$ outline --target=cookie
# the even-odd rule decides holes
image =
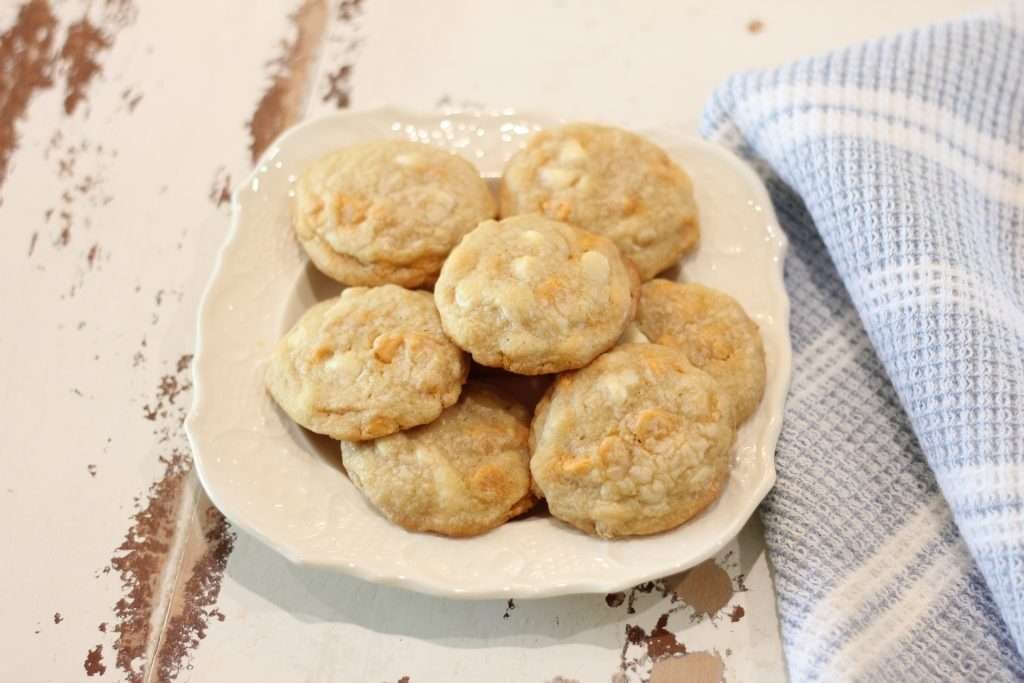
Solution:
[[[292,222],[297,237],[315,265],[329,277],[349,285],[376,285],[392,283],[412,288],[432,284],[446,256],[462,236],[496,213],[491,191],[470,162],[433,146],[401,140],[381,140],[348,147],[329,154],[312,164],[296,182]]]
[[[730,447],[735,436],[730,399],[713,378],[690,364],[682,351],[663,346],[643,343],[622,345],[605,354],[583,369],[562,375],[538,406],[531,427],[531,470],[537,490],[546,498],[551,514],[586,532],[608,538],[656,533],[676,527],[702,510],[719,495],[729,475]]]
[[[536,501],[530,493],[529,455],[529,414],[523,406],[481,385],[472,382],[467,384],[458,403],[446,410],[433,423],[367,442],[341,442],[343,464],[352,481],[378,510],[396,524],[413,531],[431,531],[450,536],[471,536],[485,532],[528,510]]]
[[[610,238],[636,266],[642,279],[646,280],[677,263],[680,257],[696,245],[699,233],[697,211],[690,179],[659,147],[641,136],[616,128],[577,123],[537,133],[507,164],[500,186],[500,217],[537,212]]]
[[[460,242],[445,263],[435,287],[435,297],[445,332],[479,363],[529,375],[553,373],[582,366],[613,345],[633,318],[638,289],[636,274],[611,241],[578,228],[537,215],[528,215],[483,223]]]
[[[356,440],[372,439],[434,420],[447,407],[456,402],[468,372],[468,359],[444,334],[430,293],[407,290],[391,284],[377,288],[346,288],[339,297],[316,304],[306,312],[274,349],[265,376],[267,388],[283,410],[304,428],[339,439]]]
[[[761,337],[757,326],[733,298],[723,293],[696,283],[680,283],[657,279],[643,284],[635,325],[653,342],[683,349],[692,363],[714,377],[731,396],[738,425],[746,420],[756,409],[764,393],[766,379],[765,354]]]

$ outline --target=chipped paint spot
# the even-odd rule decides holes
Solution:
[[[55,624],[59,624],[63,621],[63,617],[62,616],[59,612],[55,612],[53,616],[53,623]]]
[[[66,221],[61,231],[55,241],[53,246],[63,247],[70,243],[71,229],[70,223],[71,215],[65,212],[61,212],[61,217]]]
[[[98,675],[101,676],[106,673],[106,667],[103,661],[102,652],[103,648],[102,644],[98,644],[88,652],[84,661],[84,668],[86,673],[89,677]]]
[[[176,363],[176,370],[178,373],[182,373],[189,369],[193,358],[193,354],[182,354]]]
[[[745,615],[745,609],[740,605],[735,605],[729,615],[730,617],[730,621],[733,623],[739,622]]]
[[[507,602],[507,606],[503,615],[503,619],[509,619],[512,611],[516,610],[516,605],[513,599],[509,599]]]
[[[605,601],[608,607],[617,607],[622,605],[625,600],[625,594],[626,593],[621,592],[606,594]]]
[[[328,84],[328,88],[322,98],[323,102],[328,103],[332,102],[337,109],[345,109],[349,107],[351,90],[350,79],[353,65],[345,64],[333,73],[327,74]]]
[[[231,176],[223,166],[217,169],[214,180],[209,190],[208,197],[217,208],[231,201]]]
[[[338,11],[337,16],[340,21],[350,21],[352,20],[362,13],[362,0],[342,0],[338,7]]]
[[[271,83],[259,101],[248,126],[250,133],[250,153],[252,161],[256,162],[267,147],[286,127],[299,118],[312,73],[315,59],[326,27],[327,9],[325,0],[306,0],[289,18],[296,30],[296,35],[293,40],[284,42],[283,53],[271,63],[272,74]]]
[[[66,66],[66,93],[64,101],[64,113],[71,116],[85,97],[86,90],[93,79],[102,72],[98,60],[99,54],[111,47],[112,41],[98,28],[84,18],[69,26],[66,38],[58,57]]]
[[[685,645],[677,641],[675,634],[667,630],[668,615],[667,613],[660,616],[655,627],[645,640],[649,657],[655,660],[668,656],[687,653]]]
[[[138,105],[143,100],[143,94],[130,88],[126,88],[121,94],[121,99],[127,109],[128,113],[133,113]]]
[[[92,477],[95,477],[97,473],[97,466],[94,464],[88,464],[87,467],[88,474]]]
[[[731,579],[726,571],[712,560],[707,560],[675,579],[670,585],[672,591],[698,615],[704,614],[713,617],[730,601],[734,593]]]
[[[750,21],[747,25],[747,31],[752,34],[757,34],[761,32],[764,28],[764,22],[757,19],[755,19]]]
[[[658,592],[659,596],[663,598],[668,596],[671,592],[663,579],[655,582],[646,582],[631,589],[626,599],[627,610],[627,614],[636,614],[635,605],[636,601],[641,594],[648,595],[656,591]]]
[[[150,421],[156,421],[157,417],[167,417],[169,413],[169,408],[174,405],[179,395],[191,389],[191,380],[187,377],[179,377],[172,374],[165,374],[161,379],[153,401],[143,405],[143,417]],[[182,375],[189,368],[192,357],[190,353],[180,357],[176,365],[177,375]]]
[[[650,683],[723,683],[725,666],[723,661],[717,652],[698,651],[682,656],[669,657],[655,662],[651,670]]]

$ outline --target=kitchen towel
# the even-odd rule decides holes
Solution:
[[[774,565],[787,666],[793,681],[1024,681],[1024,329],[1024,7],[1018,6],[918,30],[777,68],[734,76],[716,91],[701,123],[705,136],[729,146],[761,170],[791,244],[785,276],[792,303],[793,380],[777,456],[778,482],[762,509],[769,555]]]

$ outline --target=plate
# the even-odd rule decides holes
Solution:
[[[673,276],[717,287],[737,298],[760,327],[766,348],[767,390],[759,409],[737,434],[730,479],[719,499],[699,516],[675,530],[648,537],[610,541],[588,536],[549,516],[535,515],[470,539],[451,539],[432,534],[407,532],[376,514],[345,476],[337,443],[299,428],[272,401],[262,385],[265,361],[275,343],[311,303],[336,295],[342,287],[318,273],[294,239],[288,218],[293,183],[308,163],[333,148],[375,138],[398,137],[446,148],[467,157],[494,184],[508,158],[536,131],[559,122],[558,118],[512,111],[418,114],[393,108],[330,115],[287,130],[266,152],[250,176],[232,196],[232,224],[201,303],[194,363],[194,401],[186,425],[198,474],[212,501],[234,524],[298,564],[332,569],[372,581],[438,595],[466,598],[537,597],[586,592],[612,592],[686,569],[711,556],[738,533],[775,481],[774,455],[790,376],[789,304],[781,276],[787,244],[762,183],[751,169],[722,147],[668,130],[643,131],[692,175],[703,231],[698,249],[682,262]]]

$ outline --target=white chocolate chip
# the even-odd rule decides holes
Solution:
[[[653,479],[653,473],[649,466],[643,465],[633,465],[629,471],[630,478],[633,479],[642,484],[647,484]]]
[[[546,187],[553,190],[561,190],[569,187],[580,177],[580,172],[576,170],[549,166],[541,169],[540,174],[541,183]]]
[[[537,275],[538,271],[537,258],[530,256],[522,256],[512,260],[511,269],[516,278],[523,281],[529,280]]]
[[[287,336],[287,343],[290,348],[294,349],[304,346],[308,340],[308,335],[304,327],[300,326],[296,326]]]
[[[586,152],[577,140],[573,139],[569,139],[561,145],[559,156],[559,161],[566,163],[571,163],[585,160],[587,156]]]
[[[445,219],[452,211],[456,205],[456,199],[452,194],[438,190],[434,190],[430,195],[425,213],[427,219],[431,222],[436,223]]]
[[[418,169],[422,167],[425,161],[422,155],[414,153],[398,154],[394,160],[397,165],[407,168]]]
[[[361,363],[349,353],[333,354],[324,364],[325,369],[340,378],[354,378],[358,375],[362,368]]]
[[[340,252],[344,252],[345,246],[345,241],[339,231],[330,229],[320,232],[321,237],[331,246],[334,251]]]
[[[606,257],[602,254],[596,251],[588,250],[582,254],[580,261],[583,271],[586,277],[593,283],[601,283],[605,282],[609,279],[610,271],[610,265]]]
[[[455,302],[462,308],[467,308],[472,306],[477,302],[480,292],[476,282],[473,278],[467,278],[458,283],[455,289]]]
[[[605,376],[602,382],[602,388],[614,404],[623,404],[629,395],[629,388],[638,381],[638,376],[631,369],[623,372],[615,373]]]
[[[424,470],[432,474],[434,488],[438,497],[437,504],[447,507],[460,499],[464,486],[462,479],[445,457],[440,457],[431,450],[421,448],[416,451],[417,461],[423,466]]]
[[[504,316],[509,320],[521,324],[525,323],[536,306],[536,301],[530,289],[523,285],[517,283],[511,285],[504,289],[498,299],[498,303]]]
[[[641,230],[637,233],[636,240],[637,244],[644,246],[648,245],[654,242],[657,236],[657,235],[654,229],[649,227]]]

